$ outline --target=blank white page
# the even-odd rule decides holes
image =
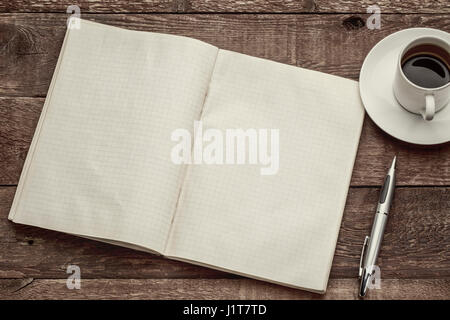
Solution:
[[[364,112],[360,101],[357,82],[342,78],[273,62],[223,50],[219,51],[202,117],[204,131],[211,127],[223,131],[229,128],[279,129],[280,141],[279,173],[272,175],[260,175],[260,165],[194,165],[189,167],[166,254],[171,257],[286,285],[318,292],[325,291],[347,194],[363,121]]]
[[[193,120],[199,118],[218,49],[200,41],[183,37],[127,30],[82,20],[80,28],[68,30],[46,101],[23,171],[9,218],[16,222],[116,242],[122,242],[158,251],[163,249],[174,212],[183,174],[183,167],[173,164],[170,159],[171,133],[175,128],[191,128]]]

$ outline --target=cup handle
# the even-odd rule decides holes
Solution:
[[[435,100],[434,95],[430,94],[425,96],[425,109],[422,113],[423,119],[429,121],[433,120],[435,113]]]

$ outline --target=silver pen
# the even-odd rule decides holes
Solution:
[[[368,286],[372,279],[371,278],[375,271],[375,267],[384,232],[385,226],[386,225],[390,207],[393,199],[395,186],[395,174],[396,158],[395,156],[389,169],[382,188],[370,236],[366,236],[364,242],[360,260],[359,275],[361,281],[360,285],[359,296],[364,297],[366,294]]]

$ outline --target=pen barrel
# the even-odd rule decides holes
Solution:
[[[382,189],[380,193],[380,197],[377,208],[377,212],[383,213],[385,214],[389,214],[390,209],[393,199],[395,188],[395,170],[391,169],[385,179]]]
[[[376,263],[381,245],[385,227],[387,220],[388,216],[386,214],[377,211],[375,215],[374,220],[366,253],[364,259],[364,266],[372,271],[372,267],[376,265]]]
[[[382,214],[388,215],[390,210],[390,207],[391,203],[386,202],[384,203],[380,203],[377,205],[377,209],[376,212]]]

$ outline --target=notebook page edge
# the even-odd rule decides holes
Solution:
[[[199,266],[200,266],[224,272],[246,277],[252,279],[258,280],[283,286],[295,289],[308,291],[319,294],[326,294],[326,289],[319,287],[316,288],[312,287],[305,287],[297,285],[291,283],[276,281],[270,278],[261,277],[253,275],[249,273],[240,272],[235,270],[224,268],[217,266],[189,259],[178,257],[176,256],[164,255],[164,257],[172,260],[184,262]]]
[[[284,68],[285,67],[292,69],[299,69],[306,72],[328,77],[330,79],[334,78],[334,79],[342,81],[342,80],[358,84],[359,82],[355,80],[341,76],[328,73],[321,71],[316,70],[294,65],[273,60],[266,58],[259,57],[239,52],[226,49],[223,49],[219,48],[219,52],[223,52],[224,54],[228,54],[244,56],[257,60],[272,63]],[[359,88],[358,90],[358,96],[359,94]]]
[[[78,18],[71,18],[73,19],[77,19],[81,20],[83,24],[89,24],[96,27],[101,28],[110,28],[114,29],[119,30],[122,32],[138,33],[145,34],[152,34],[162,36],[169,38],[176,39],[183,41],[194,42],[200,43],[203,45],[216,48],[218,50],[220,49],[219,48],[209,43],[195,38],[184,36],[165,33],[156,32],[141,30],[135,30],[108,24],[98,22],[90,20]]]
[[[351,186],[351,181],[353,173],[354,165],[355,164],[360,142],[362,130],[364,122],[365,112],[363,108],[362,108],[361,113],[360,120],[360,124],[358,132],[358,138],[355,143],[354,149],[354,153],[351,159],[351,173],[348,177],[348,181],[346,183],[347,188],[341,204],[341,212],[340,216],[339,221],[336,227],[334,243],[333,248],[333,252],[330,257],[328,264],[328,272],[324,281],[323,287],[325,292],[327,288],[328,283],[334,257],[336,251],[336,247],[341,227],[342,223],[342,220],[346,204],[348,197],[348,193]],[[362,102],[359,96],[358,98],[362,107],[362,105]],[[350,80],[356,83],[359,81]]]
[[[40,135],[51,101],[55,86],[62,62],[64,54],[70,33],[71,28],[66,27],[66,31],[61,50],[58,58],[47,95],[33,136],[32,141],[25,160],[21,173],[16,191],[14,196],[13,201],[8,217],[9,220],[13,221],[17,213],[20,204],[20,200],[22,193],[24,187],[26,183],[27,175],[29,169],[39,140]]]

